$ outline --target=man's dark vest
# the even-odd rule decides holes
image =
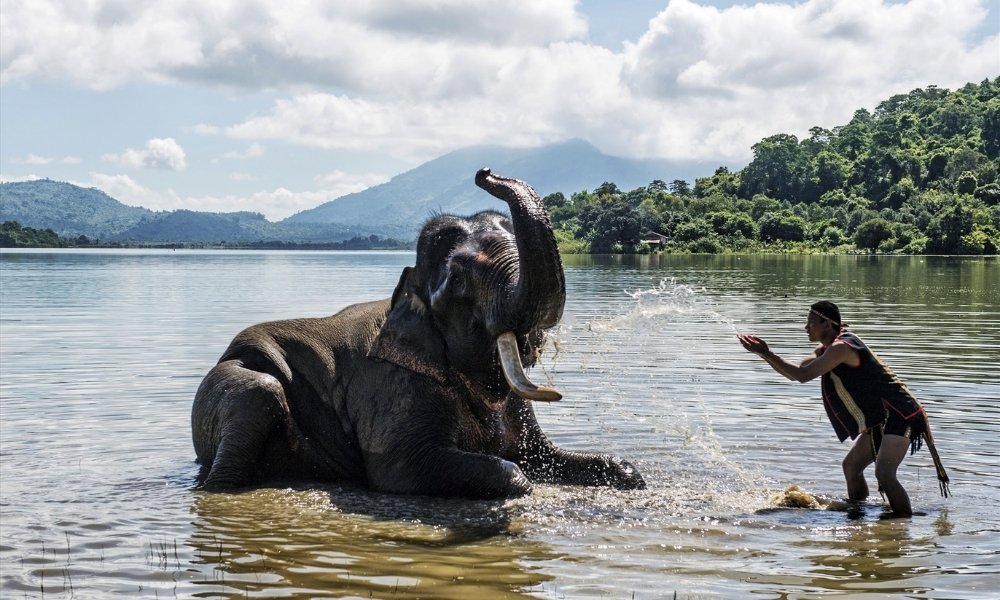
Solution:
[[[860,363],[858,367],[841,364],[822,376],[822,393],[826,412],[840,441],[856,438],[859,434],[883,423],[890,410],[896,412],[904,421],[920,415],[922,407],[913,395],[888,366],[884,363],[854,334],[844,331],[833,342],[841,341],[858,352]]]

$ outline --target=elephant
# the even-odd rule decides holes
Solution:
[[[192,437],[200,469],[198,487],[208,490],[235,490],[277,481],[356,482],[376,492],[483,499],[513,498],[531,494],[533,482],[643,489],[646,483],[634,465],[610,454],[573,452],[557,448],[540,429],[532,403],[560,400],[559,391],[532,382],[523,371],[537,361],[547,332],[561,320],[566,294],[562,263],[547,212],[536,191],[524,181],[498,176],[485,167],[476,173],[474,183],[508,205],[511,217],[491,209],[466,217],[439,215],[429,218],[418,235],[414,266],[405,266],[390,299],[351,305],[331,316],[274,321],[253,325],[239,332],[197,389],[192,409]]]

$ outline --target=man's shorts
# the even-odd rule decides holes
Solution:
[[[906,437],[912,440],[917,439],[924,431],[925,425],[924,413],[922,409],[905,421],[903,417],[893,410],[888,410],[887,418],[882,427],[882,434],[897,435]]]

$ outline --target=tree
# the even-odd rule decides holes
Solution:
[[[846,238],[844,232],[839,228],[835,226],[829,226],[824,229],[821,239],[824,245],[828,247],[835,247],[842,244]]]
[[[802,218],[787,211],[765,214],[759,223],[761,239],[766,240],[803,241],[805,237],[806,225]]]
[[[543,203],[547,209],[551,210],[551,209],[565,206],[567,204],[567,200],[562,192],[556,192],[546,195],[543,199]]]
[[[808,157],[799,145],[796,136],[788,134],[778,134],[769,137],[753,145],[754,159],[741,171],[739,193],[740,197],[749,198],[762,193],[779,200],[795,200],[800,194],[808,177]]]
[[[892,185],[885,195],[880,205],[894,209],[898,209],[911,198],[918,193],[918,188],[909,177],[905,177]]]
[[[945,175],[950,181],[957,182],[965,172],[977,173],[984,164],[988,162],[983,154],[971,148],[965,147],[961,147],[956,150],[950,155],[947,167],[945,169]]]
[[[1000,204],[1000,184],[996,183],[990,183],[976,188],[974,196],[988,206]]]
[[[881,217],[877,217],[868,220],[859,225],[854,234],[854,241],[857,248],[873,251],[877,250],[881,243],[893,236],[892,224]]]
[[[16,221],[11,220],[0,224],[0,247],[28,247],[51,248],[63,247],[67,245],[66,241],[58,236],[52,229],[37,229],[29,227],[23,227]]]
[[[718,168],[711,177],[699,178],[695,179],[695,184],[693,192],[695,196],[700,197],[716,194],[731,196],[736,196],[740,185],[740,178],[738,174],[730,172],[727,167],[723,166]]]
[[[926,180],[929,182],[937,180],[943,177],[949,161],[950,152],[946,150],[940,150],[933,153],[929,158],[927,162],[927,171]]]
[[[672,212],[686,213],[686,208],[685,201],[681,198],[665,192],[666,191],[658,191],[647,195],[639,205],[638,210],[645,229],[649,229],[662,230],[661,224],[665,219],[665,215]]]
[[[659,232],[670,236],[676,237],[678,229],[683,225],[691,222],[695,220],[691,215],[683,211],[675,211],[671,210],[663,213],[661,217],[661,221],[659,227],[657,228]]]
[[[674,231],[674,239],[681,242],[692,242],[711,237],[712,231],[710,224],[703,219],[696,219],[691,221],[679,224]]]
[[[715,233],[724,236],[741,236],[748,239],[752,239],[757,237],[757,226],[748,214],[743,213],[723,212],[713,212],[706,215],[705,219],[711,226]]]
[[[616,250],[628,252],[632,252],[637,244],[641,235],[641,221],[638,211],[624,202],[602,201],[586,207],[580,214],[581,227],[590,243],[592,252],[610,252]]]
[[[815,190],[813,197],[818,197],[830,191],[841,189],[847,181],[851,162],[835,152],[828,150],[823,150],[817,154],[813,161],[813,183]]]
[[[616,196],[621,195],[621,192],[617,186],[617,185],[611,182],[604,182],[594,190],[594,195],[599,197],[606,196]]]
[[[784,204],[775,199],[761,194],[759,194],[753,197],[750,212],[752,218],[759,221],[763,218],[765,214],[778,211],[784,208]]]
[[[577,208],[573,205],[566,205],[550,209],[549,214],[553,227],[556,228],[562,227],[576,218],[578,214]]]
[[[834,129],[835,138],[831,143],[832,148],[839,154],[849,160],[854,161],[866,154],[871,145],[871,133],[873,121],[872,115],[866,109],[860,109],[855,112],[851,121],[846,125]]]
[[[955,199],[951,206],[944,209],[938,216],[934,217],[928,228],[928,235],[929,239],[927,247],[929,252],[947,254],[958,254],[963,253],[962,238],[973,231],[973,216],[972,211],[965,207],[960,199]]]
[[[995,159],[1000,157],[1000,99],[994,97],[986,104],[986,108],[983,117],[983,122],[981,135],[984,142],[986,155],[991,159]]]
[[[966,171],[961,174],[956,183],[956,191],[961,194],[973,194],[978,187],[978,183],[973,173],[969,171]]]
[[[669,186],[669,190],[672,194],[683,197],[688,197],[692,195],[692,191],[687,181],[678,179],[674,179]]]
[[[704,215],[711,212],[730,211],[735,209],[734,201],[731,197],[718,194],[713,195],[701,198],[696,198],[690,201],[687,208],[689,213],[695,216]]]

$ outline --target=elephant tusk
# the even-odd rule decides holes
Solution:
[[[558,391],[550,387],[536,385],[529,380],[523,370],[516,338],[513,332],[508,331],[498,336],[496,342],[505,378],[514,392],[525,399],[550,402],[559,400],[563,397]]]

